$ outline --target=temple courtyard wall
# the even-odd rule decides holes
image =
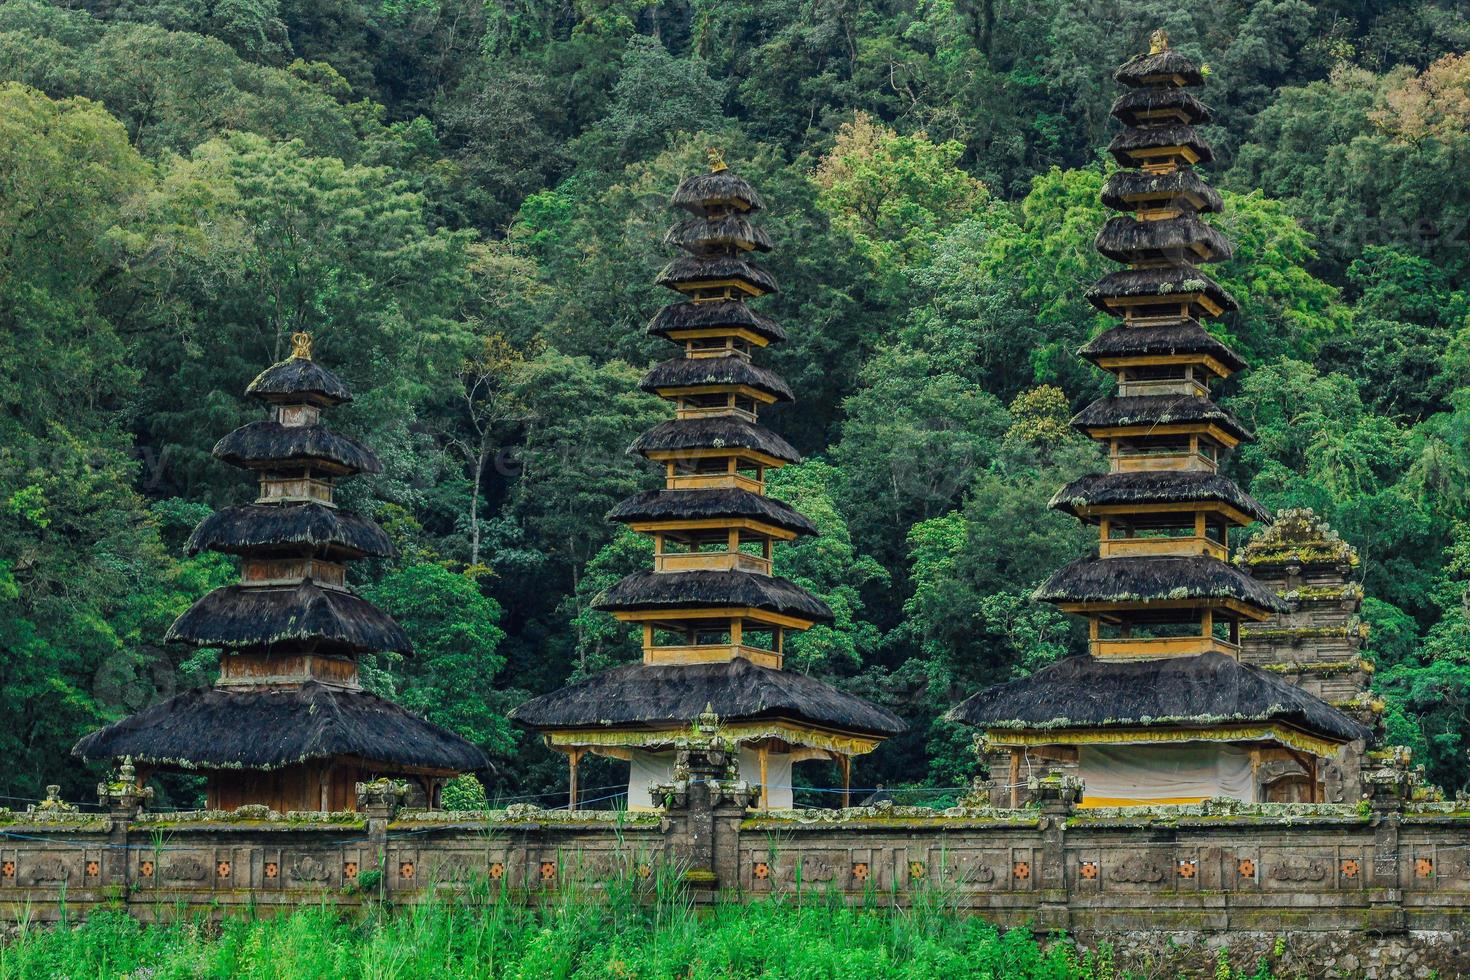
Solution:
[[[348,907],[386,900],[401,905],[459,893],[478,901],[539,902],[618,889],[653,892],[657,882],[681,877],[698,904],[779,896],[903,906],[938,903],[1043,934],[1064,931],[1086,944],[1109,940],[1122,960],[1184,950],[1209,960],[1217,946],[1267,953],[1285,936],[1291,955],[1342,964],[1303,975],[1470,976],[1470,804],[1422,803],[1380,793],[1358,805],[1209,803],[1180,807],[1080,809],[1062,780],[1041,781],[1035,805],[1023,809],[881,807],[761,812],[717,782],[685,786],[654,813],[544,811],[526,805],[471,814],[407,809],[394,792],[365,786],[358,813],[282,815],[251,806],[232,812],[147,813],[132,793],[114,798],[105,813],[42,806],[25,813],[0,812],[0,912],[10,921],[72,919],[100,907],[123,908],[145,920],[203,914],[215,916],[326,901]]]

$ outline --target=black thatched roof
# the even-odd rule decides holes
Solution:
[[[817,534],[817,528],[809,519],[784,502],[743,489],[733,488],[688,490],[648,490],[621,501],[607,515],[608,520],[624,523],[678,519],[752,519],[803,535]]]
[[[1143,395],[1099,398],[1071,419],[1072,426],[1082,431],[1123,426],[1152,426],[1211,422],[1245,442],[1254,437],[1231,413],[1204,397],[1184,395]]]
[[[1119,171],[1109,176],[1104,185],[1101,197],[1103,204],[1112,210],[1133,211],[1136,206],[1125,199],[1130,197],[1169,194],[1191,199],[1197,212],[1219,212],[1223,206],[1221,196],[1192,169],[1181,168],[1165,174],[1150,174],[1138,171]]]
[[[671,199],[671,205],[702,215],[708,208],[732,202],[739,202],[743,209],[753,212],[761,209],[764,205],[759,195],[747,181],[727,169],[718,172],[702,174],[685,178],[679,185]]]
[[[1128,127],[1117,134],[1109,144],[1108,151],[1122,166],[1132,166],[1136,164],[1134,153],[1138,151],[1175,146],[1185,147],[1193,151],[1198,158],[1197,163],[1209,163],[1214,157],[1209,145],[1201,138],[1193,127],[1185,124],[1174,124],[1143,127]]]
[[[763,667],[739,657],[728,662],[679,666],[633,664],[606,671],[520,705],[511,712],[510,718],[538,729],[596,729],[632,725],[665,726],[689,723],[711,706],[723,722],[740,722],[763,719],[789,719],[856,734],[887,736],[904,732],[908,726],[892,712],[801,674]]]
[[[778,286],[774,277],[757,265],[742,258],[725,256],[703,257],[683,256],[674,259],[666,265],[655,280],[656,284],[675,289],[682,285],[696,285],[706,282],[733,280],[746,283],[763,293],[777,292]]]
[[[1156,79],[1178,76],[1186,87],[1203,85],[1204,78],[1199,68],[1188,58],[1173,49],[1166,49],[1158,53],[1137,55],[1114,71],[1114,80],[1129,87],[1138,87],[1161,84]]]
[[[228,586],[206,594],[174,622],[165,635],[165,641],[186,643],[194,646],[233,649],[283,646],[287,644],[314,644],[318,650],[337,652],[412,652],[412,644],[398,624],[372,604],[345,591],[320,587],[309,581],[296,586],[278,587]]]
[[[1233,599],[1267,611],[1286,612],[1288,608],[1271,589],[1222,560],[1209,556],[1114,557],[1102,558],[1093,555],[1072,562],[1057,571],[1032,594],[1034,599],[1056,603],[1098,603],[1159,601],[1194,599]]]
[[[701,449],[745,449],[765,454],[787,463],[800,462],[800,455],[786,441],[765,427],[736,417],[726,416],[668,420],[643,433],[629,448],[629,453],[644,454],[655,452],[685,452]]]
[[[823,601],[786,579],[749,572],[715,571],[656,572],[646,569],[629,575],[597,596],[594,608],[605,611],[671,610],[712,607],[748,607],[820,622],[830,622],[834,616]]]
[[[1186,320],[1175,324],[1151,327],[1116,326],[1104,332],[1078,350],[1078,355],[1090,361],[1096,362],[1104,358],[1158,355],[1193,354],[1210,355],[1231,371],[1242,370],[1247,364],[1226,345],[1209,334],[1196,320]]]
[[[1094,306],[1106,312],[1114,312],[1105,301],[1110,298],[1145,297],[1158,296],[1163,301],[1172,295],[1184,293],[1202,293],[1227,312],[1237,309],[1238,305],[1232,296],[1210,277],[1192,265],[1183,264],[1173,267],[1118,270],[1103,277],[1087,292],[1086,297]]]
[[[392,557],[396,552],[386,533],[373,520],[315,502],[284,504],[250,504],[227,508],[210,515],[198,525],[188,541],[187,552],[192,555],[207,550],[229,554],[266,556],[274,554],[296,554],[306,550],[334,556],[363,557]]]
[[[1115,472],[1086,475],[1066,485],[1052,497],[1050,507],[1077,515],[1080,508],[1113,505],[1138,505],[1139,513],[1146,513],[1148,504],[1177,503],[1220,502],[1263,522],[1271,520],[1269,512],[1228,478],[1215,473],[1196,471],[1142,471],[1138,472]]]
[[[210,688],[187,691],[86,736],[75,745],[71,753],[93,761],[131,756],[134,761],[183,769],[274,769],[319,759],[350,755],[388,766],[420,767],[464,772],[486,768],[489,760],[470,742],[373,694],[310,682],[295,690],[251,692]]]
[[[332,405],[350,402],[353,398],[344,383],[331,371],[306,358],[292,357],[271,366],[257,376],[246,388],[246,395],[270,403],[304,400],[319,404]]]
[[[764,338],[771,344],[786,340],[785,331],[779,324],[738,300],[713,302],[683,302],[664,307],[654,315],[647,328],[648,334],[667,338],[671,331],[724,327],[744,328]]]
[[[742,247],[768,252],[773,246],[769,235],[741,214],[732,212],[713,219],[700,216],[685,219],[669,229],[664,238],[664,244],[684,249],[692,254],[703,255],[721,248]]]
[[[980,727],[1045,729],[1202,726],[1233,722],[1279,722],[1331,741],[1348,742],[1368,736],[1368,731],[1341,712],[1298,687],[1218,652],[1198,655],[1141,660],[1114,660],[1084,656],[1068,657],[1025,678],[983,690],[949,711],[946,719]]]
[[[214,447],[213,454],[226,463],[245,468],[267,468],[279,464],[327,463],[351,472],[379,473],[383,466],[370,450],[353,440],[334,433],[322,424],[303,426],[287,426],[273,420],[260,420],[242,426],[220,440]]]
[[[1119,215],[1108,220],[1095,238],[1095,248],[1104,255],[1117,261],[1128,262],[1155,257],[1161,254],[1181,254],[1196,262],[1211,262],[1229,260],[1233,254],[1232,246],[1223,234],[1193,214],[1182,214],[1177,217],[1157,220],[1140,220],[1130,215]],[[1203,256],[1193,249],[1201,244],[1206,250]]]
[[[1211,109],[1191,93],[1177,88],[1135,88],[1118,97],[1113,103],[1110,111],[1112,115],[1128,126],[1146,124],[1147,120],[1141,119],[1140,114],[1165,110],[1177,110],[1185,114],[1191,124],[1201,124],[1210,121]]]
[[[768,394],[780,401],[792,401],[794,396],[786,382],[773,371],[753,364],[745,357],[731,355],[717,358],[675,358],[656,364],[645,376],[639,385],[643,390],[653,392],[663,389],[707,385],[743,385]]]

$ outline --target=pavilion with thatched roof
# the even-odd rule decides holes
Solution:
[[[343,511],[332,498],[337,480],[382,469],[377,457],[363,445],[330,431],[321,421],[322,411],[352,398],[340,379],[313,360],[308,335],[296,334],[293,356],[268,368],[245,391],[270,408],[271,418],[249,423],[218,441],[215,456],[258,475],[259,493],[255,502],[220,510],[199,524],[187,545],[191,555],[207,550],[239,557],[241,581],[206,594],[173,623],[165,640],[222,651],[219,676],[213,686],[184,692],[88,735],[76,744],[73,753],[89,760],[132,759],[140,782],[159,769],[206,775],[209,808],[231,810],[246,804],[263,804],[278,812],[356,809],[355,783],[385,776],[409,778],[431,805],[445,778],[489,765],[481,750],[463,738],[361,688],[358,656],[372,652],[412,653],[410,640],[392,618],[347,588],[346,567],[352,560],[391,557],[395,551],[385,532],[370,519]]]
[[[643,661],[601,673],[520,705],[512,717],[542,733],[550,746],[569,756],[572,806],[577,804],[577,764],[587,751],[629,761],[628,804],[633,810],[654,805],[648,787],[671,779],[674,741],[706,710],[719,716],[722,736],[740,746],[742,778],[759,785],[763,808],[792,805],[792,765],[806,760],[834,760],[850,781],[850,761],[906,727],[892,712],[782,667],[787,635],[833,619],[824,601],[772,572],[775,545],[817,532],[810,519],[765,493],[766,472],[800,460],[792,446],[758,421],[761,408],[794,398],[784,379],[753,362],[755,352],[786,337],[782,328],[746,303],[776,289],[775,279],[750,258],[771,248],[769,236],[750,220],[763,204],[755,189],[716,158],[710,171],[682,181],[671,203],[689,214],[666,235],[665,243],[681,251],[656,280],[683,297],[654,316],[647,332],[678,345],[680,355],[652,367],[641,386],[676,405],[676,417],[642,434],[629,449],[664,470],[664,488],[634,495],[616,506],[608,517],[654,538],[654,567],[622,578],[597,598],[596,607],[643,629]]]
[[[1120,321],[1078,352],[1117,378],[1116,392],[1085,407],[1071,424],[1109,449],[1109,470],[1077,479],[1054,495],[1052,506],[1098,528],[1098,550],[1059,569],[1034,595],[1088,620],[1089,651],[973,696],[950,711],[949,718],[981,728],[985,745],[1009,756],[1008,797],[1015,806],[1026,769],[1038,764],[1074,766],[1084,783],[1083,806],[1190,802],[1216,796],[1261,800],[1261,766],[1276,759],[1290,759],[1308,774],[1311,800],[1322,799],[1317,762],[1365,735],[1362,725],[1313,694],[1241,659],[1240,625],[1265,621],[1287,609],[1276,590],[1229,563],[1230,532],[1270,515],[1218,469],[1222,457],[1251,434],[1211,397],[1210,384],[1244,367],[1243,361],[1200,322],[1235,309],[1234,299],[1199,266],[1231,257],[1231,244],[1201,216],[1221,210],[1222,200],[1192,169],[1212,156],[1194,126],[1209,120],[1209,109],[1187,90],[1203,83],[1203,73],[1159,31],[1148,52],[1119,68],[1114,77],[1129,89],[1112,107],[1125,128],[1108,148],[1123,169],[1106,180],[1102,202],[1116,212],[1096,238],[1099,252],[1128,266],[1103,276],[1087,295],[1092,304]]]

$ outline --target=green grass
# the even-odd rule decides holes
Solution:
[[[765,900],[746,905],[722,905],[697,915],[681,896],[665,896],[651,902],[566,898],[535,909],[516,903],[439,903],[346,915],[330,905],[302,907],[275,917],[240,916],[213,925],[200,918],[144,927],[122,911],[96,911],[83,922],[51,927],[24,927],[0,948],[0,978],[37,978],[332,978],[779,978],[1080,978],[1122,980],[1107,955],[1080,958],[1065,942],[1043,947],[1024,929],[1002,933],[980,919],[937,906],[908,910],[843,907],[834,901]]]

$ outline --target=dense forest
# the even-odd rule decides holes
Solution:
[[[1214,328],[1252,363],[1219,394],[1259,437],[1230,460],[1230,474],[1269,507],[1311,506],[1357,547],[1388,731],[1449,790],[1470,784],[1470,125],[1470,12],[1436,0],[1030,0],[12,0],[0,5],[0,672],[10,721],[0,728],[1,792],[24,799],[53,779],[81,798],[97,777],[66,754],[81,733],[211,676],[215,660],[159,643],[173,617],[235,572],[222,556],[186,557],[187,533],[209,510],[253,495],[246,477],[210,457],[213,441],[256,414],[241,391],[304,328],[359,397],[333,420],[384,456],[385,473],[344,488],[393,535],[400,557],[354,569],[357,587],[406,626],[418,654],[371,664],[373,686],[482,744],[495,762],[492,790],[529,797],[563,781],[563,765],[505,718],[517,701],[638,655],[629,630],[588,607],[600,588],[649,561],[645,542],[602,519],[611,504],[658,478],[624,448],[668,408],[636,387],[644,367],[668,354],[642,328],[671,294],[654,286],[670,192],[716,146],[764,195],[781,293],[763,305],[792,335],[770,358],[799,394],[769,422],[808,456],[773,479],[773,491],[815,519],[822,534],[778,553],[777,569],[825,598],[837,619],[788,644],[788,665],[891,706],[912,729],[860,764],[856,781],[954,787],[974,774],[969,734],[936,719],[966,694],[1084,647],[1078,624],[1028,596],[1045,574],[1088,549],[1088,534],[1046,502],[1062,483],[1101,464],[1099,450],[1065,425],[1070,413],[1102,392],[1105,378],[1072,353],[1106,325],[1082,294],[1111,264],[1094,252],[1115,67],[1162,25],[1183,52],[1209,66],[1215,182],[1237,255],[1218,274],[1242,308]]]

